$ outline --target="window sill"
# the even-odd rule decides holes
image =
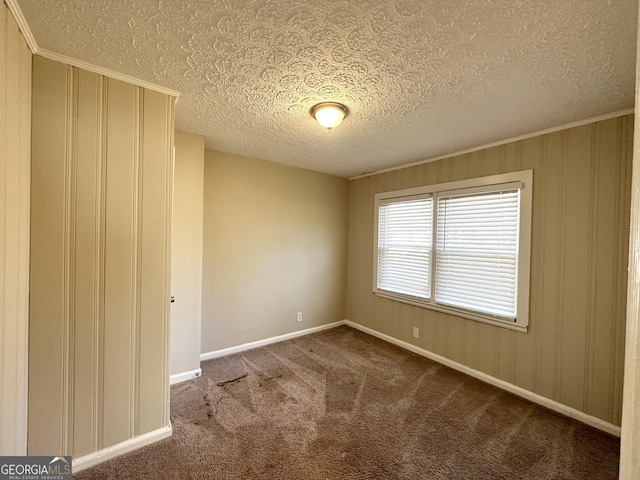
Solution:
[[[436,305],[429,304],[398,295],[379,291],[373,291],[374,295],[382,298],[399,302],[438,312],[443,313],[483,323],[524,333],[528,332],[528,326],[484,316],[479,314],[474,314],[467,311]]]

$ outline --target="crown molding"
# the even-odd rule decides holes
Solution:
[[[12,14],[30,49],[33,54],[37,53],[38,47],[36,41],[26,20],[16,0],[4,0],[7,6]]]
[[[127,75],[87,62],[39,47],[27,22],[16,0],[4,0],[7,6],[12,14],[32,53],[46,58],[73,66],[111,78],[119,80],[173,97],[178,99],[180,95],[178,91],[165,87]]]
[[[45,58],[63,63],[118,80],[171,96],[177,98],[180,96],[180,92],[124,74],[93,64],[49,50],[38,48],[35,54]]]
[[[634,114],[634,109],[630,108],[565,124],[511,138],[506,139],[439,156],[426,159],[411,163],[365,173],[348,178],[350,181],[399,170],[406,168],[422,165],[427,163],[470,153],[502,145],[564,130],[623,116],[631,114]]]

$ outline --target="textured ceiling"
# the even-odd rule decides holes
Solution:
[[[637,1],[633,0],[304,0],[17,0],[39,47],[180,91],[181,97],[177,107],[177,129],[204,135],[209,148],[348,177],[453,152],[632,107],[634,103],[634,89]],[[346,103],[351,113],[340,127],[328,132],[315,123],[308,112],[315,103],[328,100]]]

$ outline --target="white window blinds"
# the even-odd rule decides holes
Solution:
[[[498,318],[515,319],[517,306],[517,280],[520,190],[516,188],[502,191],[494,191],[466,194],[444,194],[438,197],[435,282],[435,299],[436,303],[484,313]]]
[[[430,279],[432,248],[432,198],[423,196],[418,198],[381,204],[379,208],[378,227],[378,257],[377,288],[384,290],[423,299],[430,299],[431,284]]]

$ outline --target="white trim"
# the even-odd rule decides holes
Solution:
[[[5,1],[26,41],[32,53],[36,53],[38,49],[37,43],[23,14],[16,0],[5,0]]]
[[[72,466],[73,473],[77,473],[81,471],[140,448],[158,442],[171,436],[172,434],[172,426],[168,425],[164,427],[130,439],[117,444],[75,459],[73,459]]]
[[[345,320],[344,324],[381,339],[466,374],[547,408],[620,438],[621,428],[610,423],[550,399],[484,373],[416,346],[348,320]]]
[[[87,62],[39,47],[25,17],[16,0],[4,0],[13,15],[32,53],[49,59],[73,66],[102,75],[174,97],[178,99],[180,95],[178,91],[124,74]]]
[[[164,94],[177,98],[180,96],[180,92],[124,74],[87,62],[55,52],[44,49],[38,48],[34,53],[45,58],[81,68],[85,70],[109,77]]]
[[[406,164],[365,173],[348,178],[348,180],[355,180],[420,165],[440,160],[470,153],[502,145],[552,133],[593,123],[623,116],[633,114],[635,110],[632,108],[626,109],[561,125],[538,131],[470,148]]]
[[[172,385],[180,383],[201,377],[202,373],[202,368],[192,370],[172,375],[170,377],[170,385]]]
[[[235,346],[209,352],[200,354],[200,360],[204,361],[222,357],[267,345],[284,341],[313,333],[337,327],[345,324],[345,320],[340,321],[285,334],[268,338]]]

